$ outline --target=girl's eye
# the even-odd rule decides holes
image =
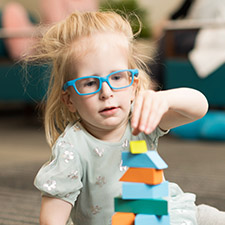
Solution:
[[[94,81],[88,81],[83,84],[84,87],[91,87],[97,85],[97,81],[93,80]]]
[[[97,79],[91,78],[86,78],[78,80],[75,84],[78,90],[81,89],[94,88],[98,87],[99,83]]]
[[[115,76],[111,79],[116,80],[122,79],[121,78],[121,76],[117,75],[118,76]]]
[[[118,74],[120,73],[116,74],[115,74],[111,76],[111,80],[117,81],[118,80],[122,79],[124,76],[124,74]]]

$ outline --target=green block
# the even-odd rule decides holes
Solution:
[[[144,214],[159,215],[157,216],[164,215],[168,215],[168,203],[166,200],[162,199],[150,199],[130,200],[124,200],[120,197],[115,197],[114,200],[115,212],[132,212],[136,214]]]

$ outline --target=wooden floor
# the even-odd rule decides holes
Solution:
[[[33,186],[33,180],[35,175],[42,164],[48,160],[50,150],[45,141],[44,132],[38,119],[25,113],[17,112],[19,113],[6,113],[0,114],[0,225],[18,225],[39,224],[38,222],[40,203],[40,194]],[[205,203],[225,211],[225,142],[189,141],[177,139],[168,135],[160,139],[159,148],[160,154],[170,167],[165,171],[166,179],[179,184],[185,192],[191,192],[197,194],[197,204]]]

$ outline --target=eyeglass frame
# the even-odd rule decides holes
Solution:
[[[99,92],[100,91],[102,87],[102,83],[105,82],[108,84],[111,89],[116,90],[123,89],[129,87],[133,84],[134,80],[134,77],[138,77],[139,72],[138,69],[127,69],[125,70],[121,70],[115,71],[111,73],[104,77],[96,76],[87,76],[74,79],[66,82],[63,86],[63,91],[66,91],[67,88],[71,86],[73,87],[77,94],[82,96],[87,95],[95,94]],[[85,79],[88,78],[97,78],[99,81],[99,87],[95,92],[87,93],[80,93],[77,89],[75,83],[78,80]],[[130,84],[126,86],[117,88],[111,86],[111,85],[108,79],[111,75],[121,72],[127,72],[125,71],[131,72],[132,79]]]

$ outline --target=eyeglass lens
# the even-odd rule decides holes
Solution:
[[[98,91],[100,86],[100,80],[101,78],[90,77],[88,78],[80,79],[75,82],[75,85],[78,91],[83,94],[92,93]],[[110,84],[112,88],[124,88],[130,85],[132,81],[132,73],[129,71],[120,71],[122,72],[115,73],[113,74],[108,77],[108,81]]]

